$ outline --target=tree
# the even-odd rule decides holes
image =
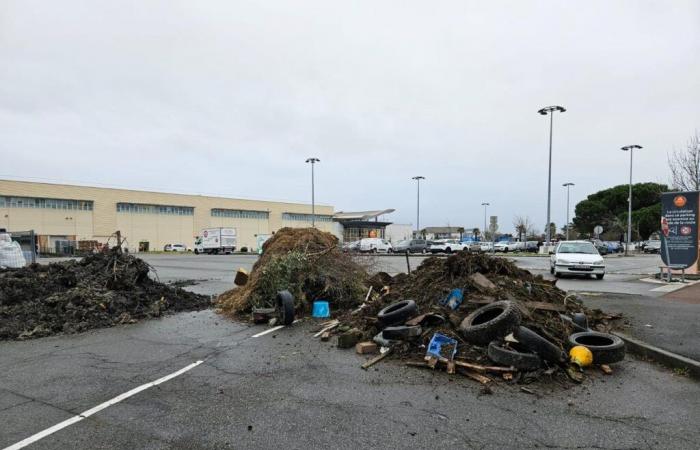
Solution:
[[[513,219],[513,225],[518,235],[520,241],[523,241],[523,237],[525,237],[531,232],[532,228],[532,223],[528,216],[522,217],[524,216],[515,216]]]
[[[686,147],[684,150],[675,150],[672,154],[667,156],[669,168],[671,172],[672,184],[674,189],[684,191],[700,191],[700,136],[697,130],[694,135],[690,138]]]
[[[551,222],[550,225],[550,237],[553,239],[555,239],[557,234],[557,230],[556,225],[554,222]]]
[[[473,228],[472,233],[474,237],[474,238],[478,238],[478,237],[480,234],[481,233],[479,228],[477,227],[475,228]]]
[[[575,208],[575,216],[572,223],[580,235],[591,236],[596,225],[602,225],[605,234],[608,238],[617,240],[621,233],[626,232],[628,205],[627,199],[629,191],[629,185],[619,185],[590,195],[584,200],[578,203]],[[638,183],[633,185],[632,209],[633,213],[633,227],[642,237],[655,217],[650,214],[655,211],[652,207],[648,212],[635,216],[635,212],[654,206],[660,211],[660,194],[669,190],[668,185],[653,183]],[[637,219],[644,216],[645,226],[641,227]],[[660,220],[660,216],[656,218],[658,224]]]

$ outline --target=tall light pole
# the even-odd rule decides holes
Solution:
[[[485,236],[487,224],[487,207],[491,204],[487,202],[485,202],[480,205],[484,206],[484,226],[482,234],[484,236],[484,240],[485,240]]]
[[[570,208],[569,204],[570,194],[570,187],[575,185],[574,183],[568,182],[561,185],[567,188],[567,196],[566,217],[566,239],[568,242],[569,238],[569,216]]]
[[[420,217],[420,180],[424,180],[426,178],[422,176],[415,176],[411,178],[417,181],[417,217],[416,224],[417,222],[416,229],[416,237],[418,237],[420,233],[420,221],[419,223]]]
[[[563,106],[553,106],[544,107],[537,112],[542,115],[547,115],[549,112],[550,118],[550,127],[549,148],[548,183],[547,211],[546,232],[546,244],[549,248],[551,241],[551,231],[550,227],[551,221],[551,189],[552,155],[552,145],[553,123],[554,112],[565,112],[566,110]]]
[[[632,185],[633,151],[635,149],[640,149],[644,147],[635,144],[622,147],[621,146],[621,150],[630,152],[630,173],[629,186],[628,209],[628,217],[627,236],[625,250],[625,255],[628,255],[628,250],[630,246],[631,239],[632,225]]]
[[[305,163],[311,163],[311,176],[312,198],[312,227],[315,227],[315,197],[314,174],[314,169],[315,163],[320,162],[320,159],[313,157],[306,159]]]

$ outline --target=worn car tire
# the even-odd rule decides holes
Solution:
[[[378,320],[384,325],[392,325],[404,322],[413,316],[417,313],[417,307],[415,301],[411,300],[406,300],[389,305],[381,310],[377,315]]]
[[[604,274],[597,274],[595,275],[597,280],[602,280],[604,278]]]
[[[537,354],[504,347],[500,341],[492,341],[488,346],[487,353],[488,357],[495,363],[504,366],[511,366],[518,370],[529,371],[538,369],[542,364],[542,360]]]
[[[278,291],[276,298],[276,302],[280,317],[280,322],[284,325],[289,325],[293,323],[294,319],[294,297],[288,290]]]
[[[479,308],[467,316],[461,323],[459,328],[465,340],[471,343],[481,345],[486,345],[492,341],[505,336],[513,331],[520,324],[521,318],[520,311],[514,303],[509,301],[498,301]]]
[[[562,363],[567,360],[566,353],[560,348],[554,344],[530,329],[524,326],[520,326],[514,330],[514,336],[522,346],[535,353],[544,360],[555,363]]]
[[[403,325],[401,326],[397,326],[389,327],[385,328],[382,332],[382,337],[386,340],[406,340],[415,337],[419,336],[422,332],[421,326],[407,326]]]
[[[618,362],[623,360],[625,355],[625,345],[623,340],[617,336],[609,334],[592,331],[586,331],[572,334],[567,341],[571,347],[580,345],[588,348],[593,355],[593,364],[609,364]]]

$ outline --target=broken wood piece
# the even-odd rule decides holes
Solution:
[[[430,368],[431,367],[433,370],[436,367],[439,361],[440,360],[436,357],[426,357],[427,362]]]
[[[355,347],[356,349],[356,353],[361,354],[366,354],[377,353],[378,349],[377,344],[373,342],[367,342],[369,341],[365,342],[361,342],[357,343]]]
[[[387,351],[381,354],[362,364],[361,368],[365,370],[366,370],[373,365],[377,363],[388,356],[392,353],[392,349],[390,347]]]
[[[559,312],[565,312],[566,310],[565,306],[557,304],[542,302],[530,301],[532,302],[524,302],[524,306],[530,309],[539,310],[543,310]]]
[[[324,332],[328,332],[337,327],[341,324],[340,323],[338,320],[335,320],[335,323],[333,323],[320,330],[320,331],[315,334],[314,333],[314,337],[318,337],[322,335]]]
[[[524,392],[539,397],[539,394],[534,390],[524,386],[522,386],[520,390]]]
[[[504,373],[503,372],[502,377],[505,381],[509,381],[513,380],[513,374],[511,373]]]
[[[455,363],[458,366],[473,370],[479,372],[489,372],[510,373],[518,370],[513,367],[489,366],[484,366],[457,360]]]
[[[321,341],[329,341],[331,336],[330,331],[324,331],[321,335],[320,337]]]
[[[609,365],[602,364],[604,365],[600,365],[600,368],[604,374],[609,375],[613,373],[613,371]]]
[[[468,377],[481,383],[482,384],[487,384],[492,382],[493,381],[489,378],[485,376],[475,372],[465,369],[461,368],[460,373]]]
[[[455,361],[448,361],[447,364],[447,373],[450,374],[455,374],[456,372],[456,366]]]

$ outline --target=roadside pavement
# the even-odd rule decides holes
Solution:
[[[593,308],[599,308],[610,313],[622,313],[630,326],[622,331],[638,339],[660,348],[695,360],[700,362],[700,327],[697,322],[700,315],[700,283],[687,288],[667,294],[661,297],[655,297],[647,295],[633,295],[617,293],[586,293],[581,295],[586,306]]]

